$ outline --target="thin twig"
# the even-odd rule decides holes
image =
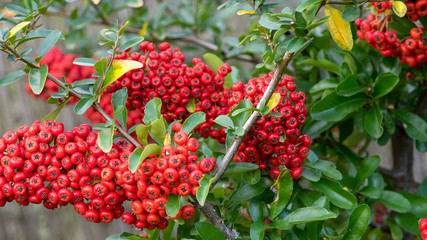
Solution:
[[[127,131],[120,126],[116,124],[115,127],[116,129],[122,136],[136,147],[140,147],[141,145],[138,141],[128,134]],[[22,58],[21,57],[15,50],[8,46],[9,45],[4,44],[3,47],[8,51],[14,55],[17,59],[24,63],[28,66],[32,68],[40,68],[40,67]],[[101,108],[97,102],[96,100],[92,105],[92,109],[93,107],[105,120],[114,122],[113,121],[113,119]],[[64,89],[68,88],[67,87],[66,84],[61,81],[49,73],[48,72],[47,78],[54,82],[55,84]],[[72,89],[69,90],[69,95],[76,98],[81,99],[81,97],[79,93]]]
[[[210,187],[210,190],[212,190],[217,182],[219,181],[229,165],[233,159],[243,141],[258,119],[261,115],[259,111],[254,111],[246,122],[243,127],[244,134],[241,136],[236,136],[234,140],[214,174],[215,175],[215,179],[213,183]],[[293,53],[286,52],[281,63],[277,66],[273,76],[260,102],[256,108],[261,110],[262,106],[268,102],[275,90],[285,70],[292,59]]]

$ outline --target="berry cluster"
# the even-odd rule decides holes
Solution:
[[[187,135],[179,132],[175,136],[177,143],[181,144],[174,149],[168,145],[162,151],[162,157],[152,156],[150,160],[143,163],[136,173],[132,173],[128,168],[129,164],[128,160],[134,147],[124,140],[118,140],[109,153],[104,153],[96,143],[98,135],[86,124],[76,127],[71,131],[64,131],[63,123],[55,123],[49,120],[43,123],[36,121],[30,126],[21,126],[15,132],[11,131],[6,132],[0,140],[0,207],[14,200],[18,203],[25,206],[30,203],[37,204],[43,204],[46,209],[53,209],[72,204],[77,213],[84,215],[86,220],[97,223],[101,222],[108,223],[114,219],[121,218],[123,222],[133,225],[137,228],[162,229],[166,228],[168,224],[165,211],[167,196],[171,194],[184,195],[195,192],[199,181],[203,177],[203,173],[213,170],[215,160],[200,159],[200,164],[195,154],[188,154],[188,151],[197,151],[198,143],[194,138],[188,139]],[[173,218],[190,219],[194,214],[194,206],[184,206],[179,215]],[[126,212],[122,204],[126,201],[132,201],[131,212]]]
[[[423,37],[425,29],[422,25],[412,28],[409,36],[403,39],[398,39],[397,33],[392,30],[387,29],[388,23],[393,19],[390,15],[385,13],[387,9],[392,9],[393,7],[392,2],[372,2],[371,5],[373,5],[377,13],[375,14],[369,14],[365,20],[360,18],[355,21],[355,23],[357,30],[357,36],[368,43],[373,47],[380,51],[381,55],[386,56],[398,57],[402,64],[406,64],[412,68],[420,68],[427,58],[427,46],[425,46],[425,38]],[[427,16],[427,0],[419,0],[415,1],[405,0],[407,8],[406,16],[411,20],[415,22],[421,17]]]
[[[74,54],[68,54],[64,53],[58,48],[55,45],[40,61],[40,65],[47,64],[49,71],[49,73],[59,79],[63,76],[65,76],[66,83],[70,84],[76,81],[82,80],[87,78],[91,78],[94,72],[93,68],[82,67],[77,65],[73,64],[73,62],[78,56]],[[58,85],[47,79],[45,86],[40,96],[42,99],[46,100],[50,97],[52,93],[58,92]],[[28,92],[32,92],[29,83],[27,83],[26,86]],[[78,99],[73,98],[70,102],[77,102]],[[32,96],[37,97],[37,94]]]
[[[419,229],[421,232],[421,240],[427,240],[427,220],[426,218],[422,218],[421,220],[420,218],[419,225]]]
[[[275,92],[280,94],[280,103],[271,111],[283,115],[281,116],[264,116],[259,119],[246,137],[239,150],[235,158],[235,162],[250,162],[258,164],[261,170],[267,168],[268,162],[271,166],[270,175],[275,180],[280,173],[279,166],[284,165],[290,170],[293,178],[298,179],[301,173],[302,166],[309,153],[308,146],[312,145],[308,135],[300,136],[301,132],[298,128],[305,122],[305,116],[308,112],[304,104],[306,97],[304,93],[296,91],[296,86],[292,77],[288,76],[284,76],[279,82],[279,86]],[[271,73],[249,80],[247,84],[237,83],[232,86],[233,94],[230,102],[236,104],[244,98],[249,98],[255,107],[260,101],[274,73]]]
[[[212,137],[217,139],[221,142],[225,142],[225,133],[221,138],[218,130],[212,128],[214,124],[213,120],[218,116],[226,113],[230,110],[226,98],[225,94],[231,94],[230,90],[223,92],[224,78],[231,70],[229,65],[225,64],[217,69],[218,75],[199,59],[193,58],[192,62],[195,67],[190,67],[183,63],[185,59],[183,54],[179,48],[171,49],[169,43],[165,42],[158,45],[159,52],[156,47],[152,42],[142,42],[139,46],[142,53],[125,51],[116,57],[116,60],[121,59],[129,59],[141,62],[143,64],[143,68],[130,71],[108,86],[104,95],[112,95],[115,91],[125,87],[128,89],[128,98],[126,104],[129,114],[128,121],[130,126],[140,123],[144,115],[145,103],[158,96],[162,102],[162,107],[161,112],[167,122],[172,122],[175,120],[185,120],[191,113],[188,109],[188,105],[193,104],[189,102],[194,100],[195,111],[202,111],[206,113],[206,122],[201,128],[205,131],[198,131],[205,137]],[[106,97],[103,102],[109,103],[109,97]],[[91,111],[87,115],[93,115]]]

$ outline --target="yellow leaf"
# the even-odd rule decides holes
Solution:
[[[29,24],[30,24],[30,21],[25,21],[23,22],[22,22],[14,26],[10,31],[7,38],[8,39],[13,36],[22,29]]]
[[[145,34],[148,26],[148,22],[144,22],[144,23],[139,33],[140,38],[141,37],[144,37]]]
[[[407,11],[407,7],[405,3],[400,1],[394,0],[396,1],[392,1],[393,3],[393,10],[396,15],[400,17],[404,17],[405,16]]]
[[[91,0],[93,4],[98,5],[101,1],[102,0]]]
[[[164,146],[168,146],[171,145],[171,137],[170,133],[167,133],[165,139],[164,140],[164,144],[163,142]]]
[[[273,110],[278,104],[280,101],[281,97],[280,93],[273,93],[272,97],[270,99],[267,104],[269,111]]]
[[[255,13],[254,9],[253,11],[239,10],[237,13],[237,15],[244,15],[246,14],[251,15]]]
[[[343,49],[349,51],[353,48],[353,39],[351,31],[350,23],[345,21],[342,17],[342,13],[338,10],[329,6],[325,6],[325,16],[331,16],[327,21],[327,25],[332,37],[335,42],[339,46]]]

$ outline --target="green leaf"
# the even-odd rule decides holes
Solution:
[[[352,96],[364,90],[365,89],[361,82],[360,81],[357,75],[353,74],[351,75],[349,75],[337,86],[336,91],[340,96],[345,96],[347,97]]]
[[[74,88],[87,85],[91,85],[95,83],[96,80],[94,79],[84,79],[82,80],[73,82],[72,84],[71,82],[71,88]]]
[[[356,183],[358,187],[363,184],[368,177],[372,175],[373,172],[377,169],[379,165],[381,160],[379,156],[375,155],[376,156],[370,156],[366,158],[362,161],[360,169],[357,171],[356,178]]]
[[[375,187],[371,186],[368,185],[359,191],[359,193],[367,197],[372,199],[376,199],[380,197],[383,191]]]
[[[313,94],[316,93],[329,89],[335,88],[337,87],[339,82],[337,78],[332,78],[330,79],[325,79],[320,81],[311,87],[310,92],[311,93]]]
[[[263,221],[264,219],[264,206],[262,202],[257,200],[251,200],[249,206],[249,210],[250,216],[253,222]]]
[[[369,223],[370,215],[370,209],[368,205],[364,204],[362,204],[355,208],[351,214],[349,218],[349,221],[348,228],[345,235],[344,236],[343,240],[356,240],[361,239],[365,232]]]
[[[59,115],[65,106],[71,98],[68,99],[60,104],[59,104],[57,108],[44,117],[41,121],[42,122],[49,120],[56,121]]]
[[[382,203],[388,208],[393,211],[395,211],[401,213],[405,213],[410,211],[411,207],[411,205],[409,201],[399,193],[391,191],[385,190],[384,189],[381,196],[376,200],[381,203]]]
[[[48,73],[48,68],[46,64],[44,64],[39,68],[41,69],[34,68],[30,69],[29,76],[29,83],[32,90],[34,94],[39,95],[43,90],[46,80]]]
[[[296,38],[295,38],[290,41],[287,47],[287,51],[290,53],[294,53],[300,50],[304,45],[304,43],[307,41],[303,38],[300,37]]]
[[[132,70],[141,68],[143,67],[142,63],[137,61],[131,60],[115,60],[112,64],[112,65],[105,77],[100,90],[99,95],[103,94],[102,93],[108,86],[110,84],[116,80],[127,72]]]
[[[39,58],[44,56],[56,43],[59,38],[60,38],[61,34],[61,32],[59,31],[52,31],[52,32],[48,34],[41,44],[38,51],[38,56]]]
[[[369,135],[376,139],[380,138],[383,134],[383,129],[382,125],[383,117],[381,109],[377,104],[373,104],[369,109],[364,116],[364,126]]]
[[[302,207],[304,208],[299,208],[284,217],[283,219],[292,224],[298,224],[316,221],[320,221],[332,218],[336,218],[338,216],[332,212],[331,212],[324,208],[320,207]]]
[[[125,105],[128,96],[128,92],[126,87],[123,88],[117,91],[112,95],[111,102],[113,106],[114,114],[114,119],[118,119],[120,124],[122,125],[124,129],[127,129],[127,109]]]
[[[374,84],[373,88],[373,92],[372,96],[376,99],[385,95],[392,91],[399,81],[399,77],[394,74],[389,72],[390,73],[384,73],[380,74]]]
[[[104,129],[100,131],[97,139],[97,143],[101,149],[104,153],[108,153],[111,150],[113,142],[114,128],[114,123],[111,127],[107,128]]]
[[[15,35],[17,33],[29,24],[32,22],[28,21],[25,21],[20,23],[19,23],[12,28],[10,30],[6,39],[8,39]]]
[[[334,91],[319,101],[313,104],[311,110],[311,114],[313,118],[317,120],[334,121],[339,121],[348,115],[352,113],[367,103],[368,99],[362,94],[358,94],[348,97],[339,96]]]
[[[138,38],[134,38],[126,42],[122,45],[120,46],[120,50],[119,50],[120,52],[125,51],[125,50],[134,46],[142,42],[145,39],[142,37],[136,37]]]
[[[176,216],[178,213],[180,209],[180,196],[171,194],[167,197],[166,212],[167,215],[172,216]]]
[[[200,237],[204,240],[225,240],[225,238],[221,231],[211,224],[207,222],[198,222],[195,224],[195,228]]]
[[[401,110],[394,110],[393,112],[398,120],[400,120],[403,124],[405,131],[410,137],[422,142],[427,142],[427,124],[422,118],[415,114],[407,111]]]
[[[204,206],[208,193],[209,195],[209,190],[211,185],[215,179],[216,178],[211,178],[207,176],[210,176],[205,174],[201,180],[200,180],[196,195],[197,200],[201,206]]]
[[[84,114],[87,110],[88,109],[91,107],[95,100],[91,97],[87,97],[89,98],[84,98],[80,99],[78,103],[76,104],[74,108],[74,112],[79,115],[80,115]]]
[[[158,141],[159,141],[159,144],[163,144],[164,141],[166,136],[167,130],[167,126],[165,125],[165,121],[162,119],[158,119],[156,120],[150,124],[150,131],[153,137]]]
[[[278,17],[274,17],[269,13],[264,13],[261,17],[258,23],[260,25],[268,29],[273,30],[279,30],[281,26],[280,22],[279,24],[280,19]]]
[[[251,199],[259,195],[263,192],[264,192],[265,188],[264,184],[260,181],[257,184],[253,185],[243,182],[241,184],[235,191],[233,195],[231,196],[230,200],[240,202],[247,201],[245,200]]]
[[[0,87],[2,86],[6,86],[13,83],[17,81],[26,75],[26,74],[28,74],[21,70],[20,70],[8,74],[2,78],[0,80]]]
[[[216,123],[221,126],[228,128],[234,128],[234,124],[231,118],[225,115],[221,115],[217,117],[214,121]]]
[[[190,134],[194,128],[203,123],[206,121],[206,114],[203,112],[196,112],[192,114],[184,121],[184,122],[182,125],[181,131],[186,132],[184,133]]]
[[[148,125],[157,120],[160,119],[161,115],[161,111],[162,103],[160,98],[155,98],[151,100],[145,105],[145,109],[144,111],[145,115],[143,119],[143,122],[147,125]]]
[[[302,177],[303,177],[313,182],[316,182],[320,180],[322,174],[320,170],[316,169],[313,169],[309,167],[304,167],[302,170]]]
[[[291,228],[292,226],[291,222],[290,224],[286,219],[278,219],[271,223],[268,227],[270,229],[274,229],[287,230]]]
[[[301,12],[305,10],[307,8],[316,4],[318,4],[323,1],[321,0],[308,0],[301,2],[301,4],[299,4],[295,10],[296,11]]]
[[[317,27],[328,21],[331,18],[329,17],[325,17],[321,19],[320,19],[317,21],[311,24],[306,27],[306,30],[309,31],[316,28]]]
[[[419,186],[417,191],[417,195],[420,196],[427,198],[427,178],[425,178]]]
[[[315,169],[317,169],[319,170],[328,177],[329,177],[336,180],[340,180],[342,179],[342,175],[340,171],[337,170],[335,164],[331,163],[333,162],[322,160],[320,160],[312,164],[309,164],[309,166]]]
[[[138,150],[139,148],[135,149],[133,153],[131,155],[129,161],[129,170],[132,170],[130,171],[135,172],[140,166],[145,159],[151,155],[158,154],[160,153],[161,149],[161,147],[159,145],[155,144],[149,144],[142,150]]]
[[[350,6],[343,11],[342,16],[343,19],[348,22],[352,22],[359,18],[361,14],[359,9],[358,8],[354,6]]]
[[[257,240],[262,240],[264,239],[265,231],[265,225],[263,221],[257,221],[252,224],[250,228],[250,239]]]
[[[426,216],[427,216],[427,198],[419,196],[406,192],[400,192],[410,203],[411,204],[411,208],[410,212],[417,216],[417,217],[422,218]]]
[[[277,186],[277,193],[275,199],[271,205],[270,215],[271,219],[275,219],[286,207],[291,197],[293,189],[293,179],[290,174],[290,172],[286,170],[282,170],[282,171],[279,176],[280,177],[276,180]]]
[[[353,208],[355,206],[357,202],[355,196],[342,188],[341,184],[335,181],[327,179],[321,179],[317,182],[312,182],[312,185],[317,189],[325,194],[329,201],[340,208],[349,209]]]
[[[203,58],[208,65],[213,71],[217,73],[217,69],[223,65],[224,63],[219,57],[211,53],[207,53],[203,55]],[[227,87],[231,87],[233,83],[233,81],[230,75],[230,74],[224,77],[224,87],[229,86]]]
[[[413,214],[411,213],[406,213],[404,214],[400,213],[399,215],[398,213],[395,219],[396,223],[403,228],[408,231],[415,235],[419,235],[420,233],[420,231],[418,227],[418,220],[420,219]]]
[[[94,66],[97,61],[97,60],[89,58],[76,58],[73,62],[73,64],[81,66]]]
[[[94,65],[94,68],[97,73],[104,75],[106,70],[107,70],[107,65],[108,63],[106,58],[101,58],[101,59],[97,61]]]
[[[246,162],[237,162],[239,163],[230,164],[223,176],[224,177],[226,177],[240,173],[249,172],[257,169],[260,167],[256,164],[254,164]]]
[[[148,140],[147,139],[149,130],[149,126],[146,126],[141,124],[136,127],[136,132],[138,141],[144,146],[148,144]]]
[[[306,58],[308,59],[304,59],[298,62],[298,64],[306,65],[310,65],[316,68],[321,68],[336,74],[338,75],[340,74],[339,67],[338,65],[328,60],[324,59],[312,59]]]
[[[392,239],[403,239],[403,233],[402,229],[398,226],[394,220],[395,219],[393,219],[389,217],[386,221],[389,226],[392,237]]]

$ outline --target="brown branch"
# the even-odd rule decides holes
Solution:
[[[229,165],[233,159],[243,141],[258,119],[261,115],[261,113],[257,111],[254,111],[246,122],[243,127],[244,133],[242,136],[236,136],[234,140],[214,174],[215,175],[215,179],[213,183],[210,187],[210,190],[212,190],[217,182],[219,181]],[[288,65],[292,59],[293,53],[286,52],[281,63],[277,66],[273,76],[259,104],[257,105],[257,109],[261,109],[269,100],[274,92],[277,86],[279,81]]]
[[[138,141],[128,134],[127,131],[120,126],[116,124],[115,126],[116,130],[117,131],[128,141],[134,145],[136,147],[140,147],[141,145]],[[32,68],[40,68],[40,67],[22,58],[21,57],[15,50],[8,46],[9,45],[4,44],[3,47],[11,53],[20,61],[24,63],[28,66]],[[97,102],[96,100],[92,105],[92,109],[93,107],[105,120],[114,122],[112,118],[101,108]],[[49,73],[48,72],[47,78],[54,82],[56,84],[60,87],[64,89],[68,88],[67,87],[64,83]],[[76,98],[81,99],[81,97],[79,93],[72,89],[69,90],[69,95]]]
[[[358,5],[352,2],[336,1],[329,1],[331,2],[327,2],[327,4],[332,5]],[[361,3],[376,2],[384,2],[380,0],[364,0],[366,1],[362,1]]]

